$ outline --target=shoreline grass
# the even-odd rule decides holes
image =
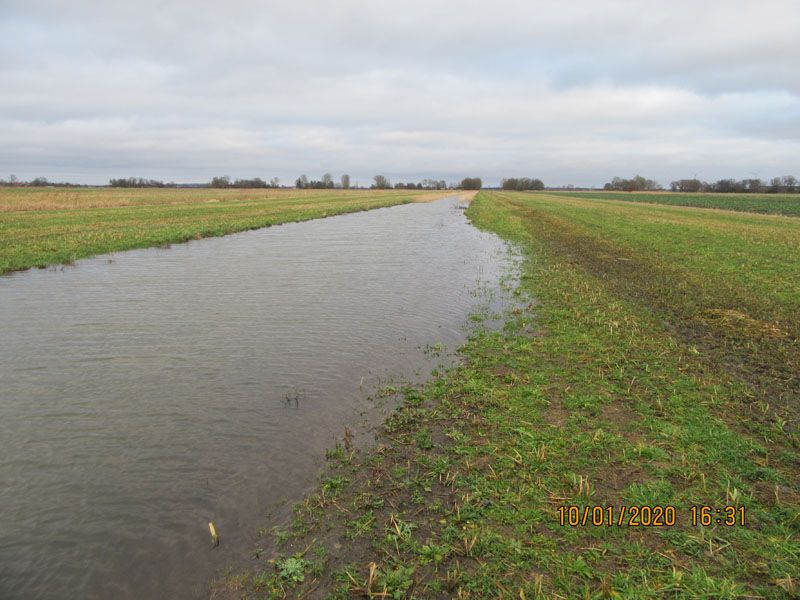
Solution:
[[[146,189],[0,188],[0,275],[14,271],[65,264],[94,255],[145,247],[152,247],[227,234],[246,230],[441,197],[449,193],[433,194],[429,191],[385,190],[284,190]]]
[[[524,305],[509,312],[502,331],[477,331],[462,349],[463,363],[417,389],[406,388],[404,405],[386,422],[375,449],[358,452],[334,448],[321,484],[298,508],[292,524],[259,540],[263,551],[248,569],[231,573],[212,587],[211,597],[396,598],[793,598],[800,594],[800,445],[796,417],[798,382],[786,373],[797,361],[797,324],[790,318],[799,298],[778,292],[796,281],[798,255],[785,256],[800,234],[800,222],[765,226],[761,217],[744,215],[717,223],[693,209],[631,205],[629,214],[610,204],[526,194],[481,192],[467,211],[474,223],[515,243],[524,257],[518,294]],[[602,506],[675,506],[677,521],[672,527],[562,526],[558,508]],[[746,525],[692,525],[691,506],[745,508]],[[737,280],[727,269],[744,260]],[[741,253],[727,251],[737,238]]]

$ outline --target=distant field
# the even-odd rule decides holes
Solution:
[[[627,201],[704,208],[719,209],[769,214],[778,214],[790,216],[800,216],[800,194],[731,194],[697,193],[649,192],[645,193],[628,192],[548,192],[549,195]]]
[[[0,273],[70,262],[89,256],[111,252],[180,242],[284,223],[382,207],[444,196],[446,192],[391,190],[263,190],[61,188],[0,188]]]

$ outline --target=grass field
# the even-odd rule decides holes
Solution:
[[[503,331],[478,331],[463,348],[463,363],[419,389],[404,389],[404,405],[386,424],[377,448],[359,453],[339,446],[329,452],[329,466],[317,491],[300,506],[290,527],[263,535],[253,569],[231,575],[211,594],[218,597],[543,598],[689,598],[693,599],[796,598],[800,592],[800,441],[797,428],[800,362],[800,221],[790,218],[534,194],[481,192],[467,212],[475,224],[514,242],[524,256],[516,307],[508,313]],[[629,526],[629,516],[618,521],[623,506],[675,507],[674,526]],[[560,509],[575,505],[580,522],[586,507],[612,507],[614,525],[561,525]],[[691,506],[710,506],[708,525],[691,523]],[[728,505],[745,523],[720,524]]]
[[[0,273],[71,262],[92,255],[143,247],[157,246],[288,222],[297,221],[427,199],[445,194],[419,191],[331,190],[272,190],[164,189],[57,188],[0,188]]]
[[[554,192],[549,195],[612,200],[617,200],[702,208],[707,208],[780,215],[795,216],[800,216],[800,194],[742,194],[650,192]]]

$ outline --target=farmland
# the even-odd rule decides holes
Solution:
[[[93,255],[137,248],[170,244],[289,222],[298,221],[428,199],[443,195],[424,191],[319,190],[122,189],[97,188],[0,188],[0,273],[70,262]]]
[[[344,444],[329,451],[329,466],[316,493],[308,497],[287,529],[264,533],[254,568],[231,575],[214,594],[225,597],[251,594],[305,596],[592,598],[792,598],[800,591],[800,508],[798,415],[800,358],[800,221],[791,218],[541,194],[480,192],[467,212],[475,224],[516,244],[524,259],[503,330],[478,330],[462,350],[463,363],[419,388],[404,389],[404,404],[385,425],[376,449],[356,452]],[[674,525],[632,526],[627,520],[601,525],[560,523],[560,509],[572,506],[582,515],[595,506],[610,507],[674,507]],[[745,522],[692,523],[692,507],[732,508]]]
[[[645,192],[553,192],[549,195],[610,200],[616,200],[701,208],[719,209],[736,211],[793,216],[800,216],[800,194],[773,194],[701,193]]]

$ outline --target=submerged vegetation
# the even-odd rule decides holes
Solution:
[[[219,597],[390,598],[792,598],[800,594],[800,440],[797,427],[800,361],[800,221],[788,218],[525,193],[481,192],[467,211],[474,223],[513,242],[524,257],[518,285],[502,331],[478,330],[463,348],[463,362],[419,389],[405,389],[403,406],[386,423],[377,447],[363,452],[340,446],[328,454],[330,466],[316,492],[299,505],[292,525],[264,536],[252,569],[232,574],[212,591]],[[561,524],[566,507],[590,516],[597,505],[619,516],[624,507],[650,507],[649,527],[626,520],[597,526]],[[675,524],[653,524],[654,507],[672,507]],[[725,525],[725,507],[732,507],[737,520]]]
[[[335,190],[316,191],[308,190],[115,188],[15,188],[0,188],[0,274],[23,269],[66,263],[97,254],[181,242],[278,224],[394,205],[431,197],[432,192],[417,191]]]

